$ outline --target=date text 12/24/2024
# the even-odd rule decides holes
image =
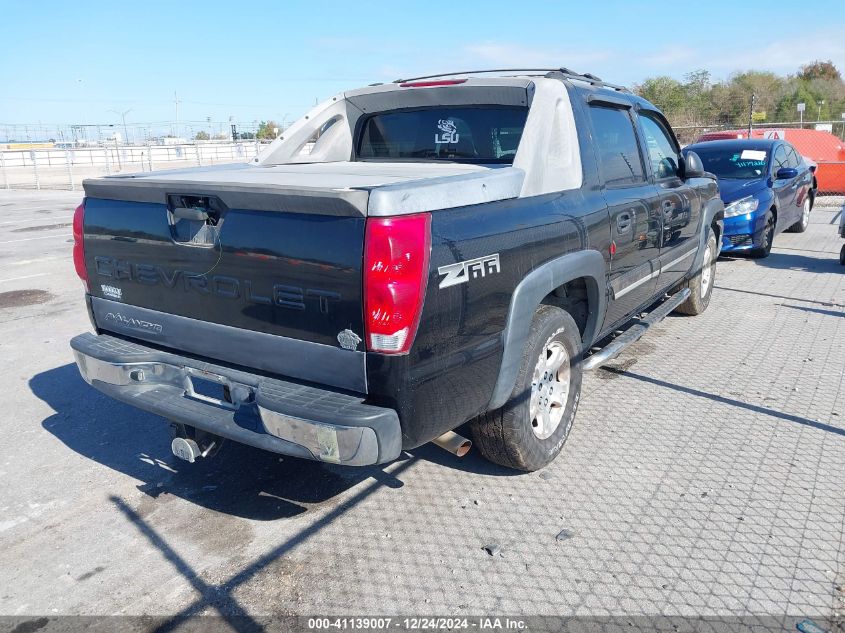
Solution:
[[[407,617],[401,618],[379,617],[324,617],[322,618],[309,618],[307,625],[309,630],[360,630],[364,631],[419,630],[470,630],[474,629],[489,631],[526,631],[526,623],[522,620],[515,618],[485,617],[472,618],[460,617]]]

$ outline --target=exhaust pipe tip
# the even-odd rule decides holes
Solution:
[[[459,457],[465,456],[470,450],[472,446],[472,441],[452,431],[449,431],[431,441],[436,445]]]
[[[460,445],[455,452],[455,456],[461,457],[465,456],[470,450],[472,446],[472,442],[468,439],[464,438]]]

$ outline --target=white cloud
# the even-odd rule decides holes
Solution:
[[[598,49],[574,51],[558,50],[550,48],[534,48],[512,43],[490,42],[483,42],[468,45],[463,48],[463,55],[468,61],[473,60],[479,63],[491,63],[508,67],[532,67],[553,68],[577,66],[608,60],[611,56],[607,49]]]
[[[795,73],[803,65],[816,60],[832,60],[841,70],[845,64],[845,40],[842,36],[831,31],[820,30],[812,32],[804,32],[800,37],[795,35],[773,40],[761,47],[745,46],[739,56],[736,51],[724,52],[720,51],[709,63],[710,67],[729,71],[753,69],[758,70],[767,70],[779,73]]]

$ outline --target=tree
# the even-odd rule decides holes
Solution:
[[[679,111],[684,105],[687,97],[682,83],[668,76],[660,76],[647,79],[640,85],[635,87],[635,92],[655,105],[666,113],[671,113]]]
[[[805,82],[801,80],[797,80],[793,85],[793,90],[782,97],[777,105],[777,121],[797,121],[800,117],[797,108],[797,103],[804,103],[806,108],[804,118],[808,120],[811,118],[811,114],[816,110],[817,106],[816,98]]]
[[[208,132],[204,131],[200,131],[198,132],[197,132],[194,138],[195,140],[202,141],[210,140],[210,136]]]
[[[275,131],[277,129],[281,131],[281,126],[273,120],[269,120],[260,122],[256,135],[258,139],[267,140],[275,139],[277,135]]]
[[[803,66],[798,74],[798,78],[808,81],[815,79],[824,79],[838,81],[842,82],[842,77],[840,72],[830,60],[826,61],[815,61],[809,64]]]

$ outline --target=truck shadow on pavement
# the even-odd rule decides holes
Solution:
[[[666,388],[689,395],[705,398],[719,403],[765,415],[781,420],[813,428],[845,437],[845,429],[829,424],[776,410],[712,393],[650,377],[623,369],[609,366],[603,366],[602,371],[623,376],[659,387]]]
[[[170,437],[163,419],[111,399],[87,385],[80,376],[75,364],[68,364],[36,375],[28,382],[32,392],[57,412],[42,421],[42,427],[75,452],[103,465],[143,482],[137,489],[153,498],[170,494],[215,511],[253,520],[273,520],[294,517],[312,508],[331,503],[334,498],[371,477],[386,487],[399,488],[404,484],[379,467],[350,468],[280,456],[234,442],[227,442],[216,457],[189,464],[173,456],[170,450]]]
[[[796,249],[786,248],[780,249],[776,245],[768,257],[763,258],[754,258],[743,254],[731,252],[720,255],[719,262],[729,263],[737,261],[749,261],[760,267],[796,271],[811,272],[821,274],[842,274],[843,268],[839,262],[839,253],[831,253],[826,257],[818,257],[783,251],[792,251]],[[802,249],[801,252],[811,252]]]
[[[804,303],[810,303],[820,305],[827,307],[840,307],[845,308],[845,304],[841,304],[830,301],[821,301],[816,299],[795,297],[755,291],[718,285],[717,283],[713,288],[723,291],[727,291],[736,293],[747,294],[791,301],[796,301]]]

